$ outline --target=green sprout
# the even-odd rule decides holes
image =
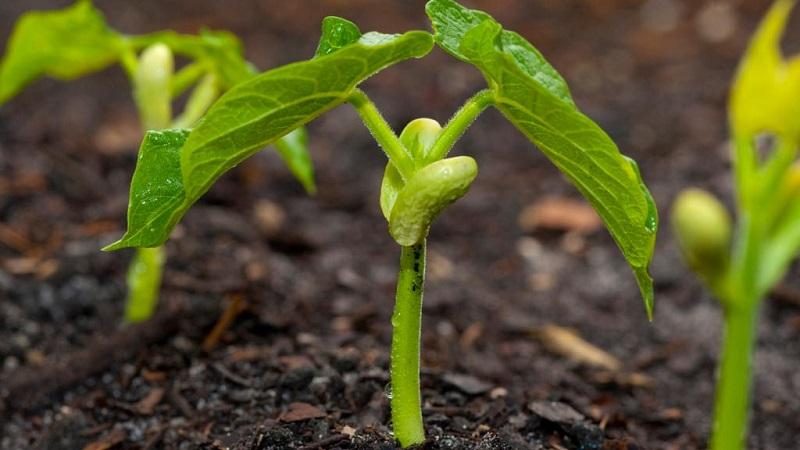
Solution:
[[[144,138],[132,182],[127,233],[105,250],[133,247],[157,247],[163,244],[187,210],[227,171],[291,131],[343,103],[352,105],[389,160],[381,186],[380,207],[401,253],[393,327],[391,361],[392,417],[395,436],[404,448],[425,441],[419,380],[421,313],[426,257],[426,237],[434,219],[450,204],[466,194],[477,173],[477,163],[468,156],[447,157],[450,151],[474,120],[491,105],[496,108],[555,164],[597,210],[633,270],[650,317],[653,305],[652,281],[647,272],[652,255],[658,221],[655,206],[634,162],[622,155],[607,134],[576,107],[565,81],[530,43],[514,32],[506,30],[486,13],[466,9],[453,0],[431,0],[426,7],[435,32],[414,31],[393,35],[372,32],[363,34],[354,23],[335,17],[325,18],[316,57],[270,70],[236,86],[219,98],[194,128],[149,131]],[[398,136],[358,85],[375,73],[401,61],[426,56],[435,44],[451,55],[481,70],[489,87],[469,98],[443,128],[432,119],[414,119]]]
[[[760,306],[764,297],[785,274],[800,247],[800,167],[795,163],[800,137],[800,57],[785,61],[780,51],[780,39],[795,1],[778,0],[762,22],[742,60],[730,97],[729,116],[734,148],[734,164],[736,191],[737,229],[733,233],[730,216],[724,206],[712,195],[695,188],[681,193],[673,206],[672,223],[688,266],[696,272],[720,301],[724,312],[725,327],[721,360],[719,364],[714,423],[710,447],[714,450],[735,450],[745,448],[749,411],[753,352]],[[758,155],[763,134],[770,137],[771,154],[763,158]]]
[[[122,35],[109,28],[102,15],[89,0],[80,0],[72,6],[61,10],[43,12],[35,11],[23,15],[16,25],[9,40],[6,52],[0,64],[0,105],[8,101],[29,83],[44,75],[63,80],[71,80],[103,69],[115,63],[121,64],[131,82],[142,129],[153,130],[191,126],[201,118],[208,108],[223,92],[255,75],[256,71],[243,57],[240,43],[236,37],[226,32],[204,30],[198,35],[185,35],[167,31],[135,36]],[[166,256],[163,247],[138,248],[127,273],[128,297],[126,301],[125,318],[128,323],[141,322],[151,317],[157,307],[162,274]],[[313,168],[307,149],[307,139],[304,129],[298,128],[273,144],[290,169],[310,194],[315,191]],[[183,113],[173,118],[172,101],[191,88]],[[189,63],[176,73],[173,52],[189,59]]]

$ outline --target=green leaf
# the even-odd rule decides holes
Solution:
[[[196,117],[201,117],[207,108],[207,102],[212,96],[216,98],[218,90],[226,91],[236,85],[253,78],[258,74],[251,64],[245,60],[240,42],[235,35],[222,31],[201,30],[199,36],[179,34],[171,31],[154,33],[134,38],[134,45],[139,46],[151,42],[165,44],[177,53],[195,59],[200,68],[213,74],[214,84],[207,83],[208,77],[198,84],[182,116],[176,119],[175,127],[193,126]],[[277,149],[291,171],[310,194],[315,191],[312,162],[307,149],[307,136],[304,130],[298,130],[296,134],[290,134],[276,142]],[[193,78],[197,76],[193,69],[185,76]],[[297,138],[305,135],[304,139]]]
[[[132,184],[130,216],[134,215],[126,234],[119,242],[109,246],[110,250],[133,246],[157,246],[166,241],[171,230],[188,208],[204,194],[222,174],[286,134],[347,100],[358,84],[383,68],[406,59],[423,56],[431,50],[433,43],[431,35],[420,31],[413,31],[401,35],[365,34],[357,42],[328,55],[274,69],[236,86],[220,98],[190,135],[180,150],[180,165],[183,188],[168,195],[153,196],[141,182]],[[140,162],[136,167],[142,178],[163,181],[175,178],[174,168],[169,171]]]
[[[652,315],[653,301],[652,282],[647,272],[654,248],[658,219],[654,202],[643,182],[635,163],[621,154],[615,144],[601,128],[578,110],[570,98],[563,80],[530,44],[517,35],[510,36],[497,22],[484,14],[467,10],[451,0],[432,0],[427,7],[435,28],[437,43],[452,54],[477,67],[484,75],[495,96],[495,106],[560,169],[597,210],[633,270],[643,296],[648,315]]]
[[[453,56],[465,62],[473,63],[470,57],[463,52],[462,45],[467,32],[486,21],[495,22],[490,16],[482,11],[468,9],[453,0],[430,0],[426,6],[426,11],[432,23],[437,45]],[[573,103],[567,84],[561,76],[544,58],[538,50],[520,35],[512,31],[501,29],[499,38],[500,44],[506,53],[511,56],[518,67],[524,72],[550,91],[554,95],[569,103]]]
[[[307,193],[313,195],[316,191],[313,163],[308,152],[308,135],[305,128],[301,127],[291,132],[287,135],[275,142],[275,148],[291,172],[303,186]]]
[[[418,170],[397,195],[389,219],[389,231],[396,242],[402,246],[410,246],[422,242],[426,237],[433,221],[441,212],[445,208],[466,194],[472,182],[477,175],[477,165],[474,159],[466,156],[460,156],[441,160],[430,164]]]
[[[126,48],[125,39],[107,26],[101,13],[87,0],[81,0],[66,9],[54,11],[37,11],[26,13],[16,24],[6,48],[6,52],[0,65],[0,104],[5,103],[27,84],[44,75],[60,79],[68,80],[103,69],[118,60]]]
[[[127,218],[127,232],[121,240],[104,248],[107,251],[128,247],[154,247],[162,243],[166,238],[160,241],[155,241],[153,236],[169,231],[175,225],[174,212],[184,204],[186,199],[180,164],[180,150],[188,138],[190,131],[184,128],[159,131],[147,131],[139,150],[137,165],[131,184],[130,195]]]
[[[182,170],[189,197],[200,197],[220,175],[289,131],[312,120],[323,113],[344,102],[358,84],[382,68],[405,59],[421,56],[429,52],[432,45],[430,34],[422,32],[410,32],[402,35],[365,34],[358,42],[329,55],[271,70],[230,90],[213,106],[200,126],[192,132],[182,151]]]
[[[800,141],[800,104],[797,100],[800,96],[800,57],[785,61],[780,48],[780,40],[795,2],[791,0],[780,0],[775,2],[757,30],[741,63],[731,92],[730,107],[731,125],[736,135],[750,137],[761,132],[769,132],[778,134],[795,142]]]
[[[329,16],[323,19],[322,28],[322,35],[317,49],[315,53],[315,57],[324,56],[335,52],[347,46],[356,42],[361,38],[362,34],[359,29],[354,23],[342,18],[333,16]]]

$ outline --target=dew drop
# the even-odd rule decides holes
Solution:
[[[649,214],[646,221],[645,226],[646,230],[651,233],[655,233],[657,230],[657,219],[655,215],[651,214]]]
[[[657,232],[658,224],[658,214],[655,203],[648,191],[643,186],[643,190],[645,194],[647,199],[648,207],[647,216],[645,222],[645,228],[649,233],[653,234]]]

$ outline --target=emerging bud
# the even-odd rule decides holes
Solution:
[[[442,131],[441,125],[436,120],[425,118],[419,118],[409,122],[400,135],[399,139],[405,148],[411,153],[416,169],[420,169],[425,166],[429,150],[439,137]],[[389,220],[395,202],[399,193],[405,186],[405,182],[391,161],[387,163],[381,184],[380,203],[381,209],[386,219]]]
[[[158,43],[146,48],[142,53],[134,77],[134,96],[139,110],[143,128],[147,130],[157,130],[169,127],[172,119],[170,83],[174,72],[174,59],[171,49],[164,44]]]
[[[411,152],[414,159],[420,166],[424,165],[428,151],[438,138],[442,131],[441,125],[435,120],[427,118],[420,118],[412,121],[405,127],[400,135],[400,140],[407,149]]]
[[[714,196],[707,192],[699,189],[687,189],[680,194],[673,205],[672,214],[672,225],[688,265],[702,276],[710,280],[714,279],[725,271],[729,262],[732,233],[731,219],[725,207]]]
[[[409,246],[420,243],[427,237],[429,229],[433,221],[445,207],[451,204],[466,194],[471,184],[477,175],[478,168],[474,159],[466,156],[459,156],[435,162],[419,170],[415,174],[400,191],[392,208],[389,219],[389,232],[396,242],[402,246]]]

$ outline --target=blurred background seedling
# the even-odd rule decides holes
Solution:
[[[729,119],[734,151],[734,165],[736,228],[724,205],[710,193],[696,189],[689,189],[681,193],[673,205],[672,222],[687,265],[698,274],[722,304],[725,326],[718,375],[714,422],[710,445],[713,450],[735,450],[745,448],[751,399],[754,345],[760,308],[764,297],[784,276],[800,247],[800,168],[795,161],[800,140],[800,58],[784,59],[780,49],[780,39],[795,1],[777,0],[757,30],[742,60],[732,88],[729,105]],[[770,145],[762,158],[759,146],[765,142]]]
[[[101,12],[94,7],[90,0],[80,0],[68,8],[54,11],[35,11],[24,14],[15,25],[0,65],[0,105],[8,101],[27,85],[38,78],[47,76],[62,80],[70,80],[91,74],[115,64],[122,66],[131,84],[141,126],[144,131],[172,128],[188,128],[194,125],[221,94],[235,85],[254,76],[258,72],[244,58],[239,40],[229,32],[204,30],[199,35],[189,35],[166,31],[134,36],[122,34],[108,27]],[[141,322],[151,317],[158,306],[158,300],[166,254],[162,246],[136,249],[127,274],[128,295],[125,308],[125,321],[131,323]],[[288,167],[309,193],[315,192],[313,168],[307,149],[306,131],[300,128],[273,143]],[[183,112],[173,115],[173,102],[191,88]],[[176,71],[174,53],[188,59],[188,63]]]

